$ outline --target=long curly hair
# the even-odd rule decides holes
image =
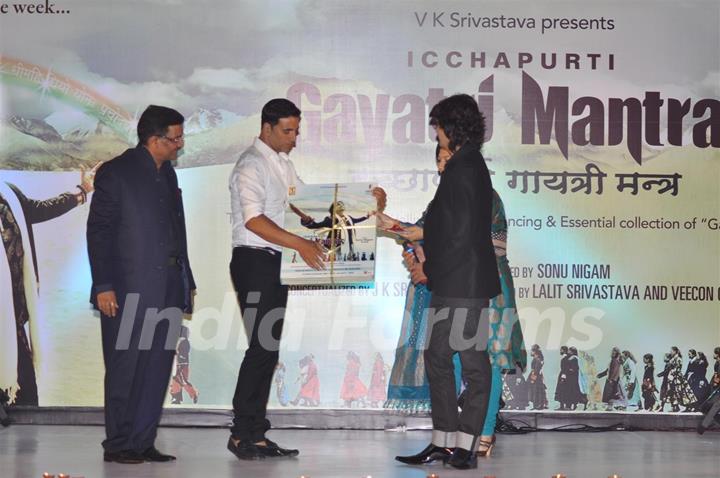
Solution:
[[[457,94],[442,100],[433,107],[430,113],[430,126],[441,127],[449,140],[449,146],[452,152],[468,143],[474,143],[480,147],[484,144],[485,132],[485,118],[479,110],[478,105],[474,98],[466,94]]]

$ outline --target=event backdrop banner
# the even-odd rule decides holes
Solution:
[[[254,3],[222,0],[63,0],[37,5],[7,0],[0,5],[0,215],[4,248],[0,248],[2,375],[13,383],[18,356],[31,349],[35,363],[19,362],[25,383],[37,383],[40,406],[95,406],[103,404],[103,371],[99,318],[88,302],[91,282],[84,235],[88,204],[73,206],[83,172],[135,145],[136,119],[148,104],[170,105],[185,114],[185,149],[176,166],[186,208],[190,257],[198,286],[197,312],[187,325],[190,365],[174,378],[167,402],[199,407],[229,407],[246,341],[229,275],[231,248],[229,174],[237,158],[259,132],[261,107],[269,98],[286,97],[302,109],[301,137],[291,157],[304,183],[374,183],[386,189],[389,215],[412,223],[420,217],[440,181],[434,163],[435,132],[428,124],[429,109],[442,98],[458,92],[473,95],[487,119],[487,137],[483,152],[507,213],[509,258],[527,350],[536,343],[533,383],[523,383],[532,370],[507,378],[506,398],[514,408],[557,408],[562,345],[578,349],[579,375],[590,409],[637,407],[644,354],[653,354],[656,375],[664,370],[664,356],[676,345],[683,357],[672,359],[674,391],[683,383],[690,348],[705,354],[712,374],[714,348],[720,344],[720,5],[717,1],[657,2],[522,1],[504,2],[355,1],[272,0]],[[398,241],[378,233],[374,287],[294,288],[290,294],[281,352],[270,407],[382,407],[402,325],[408,279]],[[602,402],[605,378],[596,378],[609,365],[614,346],[622,352],[620,376],[624,400]],[[704,363],[697,357],[692,364],[692,392],[703,395]],[[668,412],[678,397],[666,397]]]

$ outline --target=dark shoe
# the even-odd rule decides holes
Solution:
[[[142,455],[147,462],[167,462],[176,460],[175,456],[162,453],[153,446],[143,451]]]
[[[266,438],[265,441],[268,446],[256,445],[256,446],[260,453],[265,457],[277,458],[282,457],[294,457],[299,455],[299,450],[295,449],[288,449],[282,448],[276,443]]]
[[[145,459],[143,455],[137,452],[130,450],[123,450],[116,452],[111,452],[105,451],[103,457],[105,462],[112,462],[124,464],[137,464],[144,463]]]
[[[453,467],[457,469],[472,469],[477,468],[477,457],[475,453],[465,449],[461,448],[455,448],[452,454],[449,458],[446,463]]]
[[[246,440],[240,440],[236,445],[232,437],[230,437],[226,448],[239,459],[244,460],[256,460],[264,458],[264,456],[255,444]]]
[[[449,448],[439,447],[431,443],[424,450],[417,454],[408,456],[396,456],[395,460],[411,465],[424,465],[440,460],[446,460],[451,456],[453,449]]]

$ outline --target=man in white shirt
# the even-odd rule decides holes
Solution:
[[[323,269],[324,252],[319,244],[286,231],[283,227],[285,209],[288,202],[289,190],[297,184],[302,184],[287,154],[295,147],[302,113],[293,103],[285,99],[273,99],[263,106],[260,135],[249,148],[242,153],[230,176],[229,187],[231,191],[233,251],[230,268],[233,284],[237,293],[249,343],[240,369],[233,401],[234,417],[228,449],[240,459],[255,459],[269,457],[298,456],[298,450],[283,449],[264,435],[271,427],[265,415],[274,370],[279,356],[278,350],[289,288],[280,284],[281,251],[283,247],[294,249],[307,264],[316,269]]]

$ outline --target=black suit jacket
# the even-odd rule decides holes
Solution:
[[[99,292],[114,290],[122,308],[127,293],[140,293],[140,308],[155,307],[166,307],[165,300],[169,257],[176,254],[180,261],[184,282],[185,301],[184,310],[191,313],[191,293],[195,285],[188,258],[183,205],[175,171],[169,162],[165,162],[159,172],[150,154],[145,147],[139,146],[128,150],[100,167],[95,178],[95,189],[90,208],[87,225],[87,243],[93,282],[90,301],[96,306],[96,297]],[[166,203],[169,199],[170,215],[176,215],[175,241],[168,241],[168,221],[173,218],[169,216]],[[170,190],[170,196],[164,195],[158,184],[164,174]]]
[[[491,237],[493,191],[490,176],[479,146],[475,144],[467,144],[456,152],[447,164],[434,198],[428,209],[424,226],[424,247],[426,258],[424,271],[428,278],[428,287],[439,296],[455,298],[491,298],[501,293],[499,275]]]

